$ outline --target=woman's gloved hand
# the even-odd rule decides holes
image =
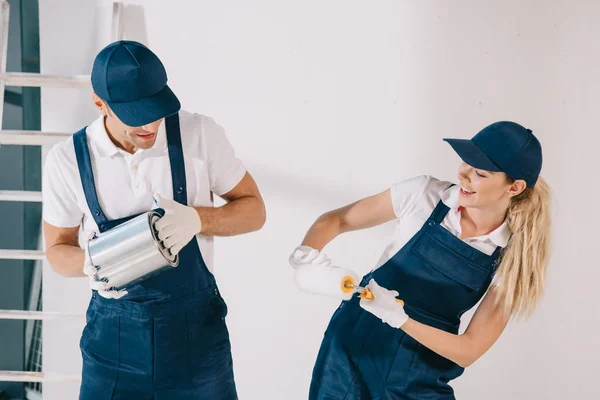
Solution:
[[[301,266],[306,265],[310,265],[331,266],[331,261],[328,256],[324,251],[320,251],[308,246],[298,246],[292,253],[289,258],[289,262],[291,266],[295,269],[297,269]]]
[[[156,222],[155,227],[158,232],[158,237],[173,256],[177,255],[202,229],[202,223],[199,215],[197,211],[194,207],[183,205],[173,200],[164,198],[159,194],[155,194],[154,198],[158,207],[164,209],[165,215]]]
[[[395,328],[399,329],[408,319],[408,317],[404,310],[403,303],[398,302],[396,298],[399,294],[398,292],[389,290],[378,285],[375,280],[371,279],[366,287],[368,289],[372,292],[375,299],[371,300],[364,298],[360,300],[360,306],[367,311],[379,318],[384,322]]]

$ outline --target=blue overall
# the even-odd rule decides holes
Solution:
[[[192,241],[179,252],[180,259],[178,267],[168,270],[127,288],[129,294],[120,299],[104,299],[94,290],[86,315],[87,322],[80,343],[83,360],[83,369],[80,400],[173,400],[184,399],[237,400],[228,330],[225,323],[227,308],[217,288],[216,281],[204,262],[196,240]],[[105,232],[135,216],[109,221],[102,211],[96,191],[85,128],[74,135],[74,143],[79,171],[87,203],[101,232]],[[186,179],[178,115],[166,118],[166,130],[174,199],[181,204],[187,204]]]
[[[402,330],[393,328],[359,306],[359,299],[356,295],[351,300],[343,302],[333,316],[326,331],[314,369],[309,398],[314,400],[371,399],[375,400],[454,399],[453,391],[448,382],[462,374],[464,368],[426,348]],[[491,282],[501,251],[500,247],[490,256],[468,245],[440,225],[449,209],[441,200],[422,228],[389,261],[363,278],[361,285],[365,286],[372,278],[385,288],[397,290],[404,301],[407,315],[417,321],[454,334],[458,333],[461,315],[476,304],[485,293]]]

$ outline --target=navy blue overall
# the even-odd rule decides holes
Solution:
[[[314,369],[309,398],[314,400],[371,399],[375,400],[454,399],[453,391],[448,382],[462,374],[464,368],[426,348],[402,330],[393,328],[359,306],[359,299],[356,295],[351,300],[343,302],[333,316],[326,331]],[[385,288],[397,290],[404,301],[407,315],[417,321],[454,334],[458,333],[461,315],[476,304],[485,293],[491,282],[501,251],[499,246],[491,257],[468,245],[440,225],[449,209],[441,200],[420,231],[385,264],[364,277],[360,285],[365,286],[372,278]]]
[[[233,400],[237,398],[233,374],[229,336],[225,322],[227,307],[218,290],[214,277],[207,268],[195,238],[179,252],[179,266],[127,288],[128,294],[120,299],[104,299],[94,290],[86,315],[87,323],[80,342],[83,360],[83,369],[80,400],[169,400],[188,399]],[[101,232],[105,232],[135,216],[109,221],[102,211],[96,191],[85,128],[74,135],[74,143],[80,175],[87,203]],[[174,199],[181,204],[187,204],[186,179],[178,115],[166,118],[166,130]]]

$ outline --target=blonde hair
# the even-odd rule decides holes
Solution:
[[[507,215],[508,225],[512,233],[511,237],[502,255],[495,277],[498,283],[496,305],[502,304],[506,317],[521,317],[531,315],[544,292],[550,248],[551,230],[551,218],[550,214],[551,190],[545,180],[540,177],[533,187],[527,188],[520,194],[512,198]],[[515,183],[512,179],[508,178],[509,183]]]

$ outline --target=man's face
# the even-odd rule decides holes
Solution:
[[[126,151],[133,152],[137,149],[148,149],[152,147],[156,140],[159,128],[164,120],[164,118],[139,127],[132,127],[124,124],[108,106],[107,104],[94,94],[94,102],[103,115],[105,115],[105,121],[106,127],[110,134]]]
[[[106,124],[115,138],[121,142],[124,141],[137,148],[144,149],[149,149],[154,145],[159,128],[164,119],[161,119],[139,127],[132,127],[125,124],[109,109],[106,119]]]

